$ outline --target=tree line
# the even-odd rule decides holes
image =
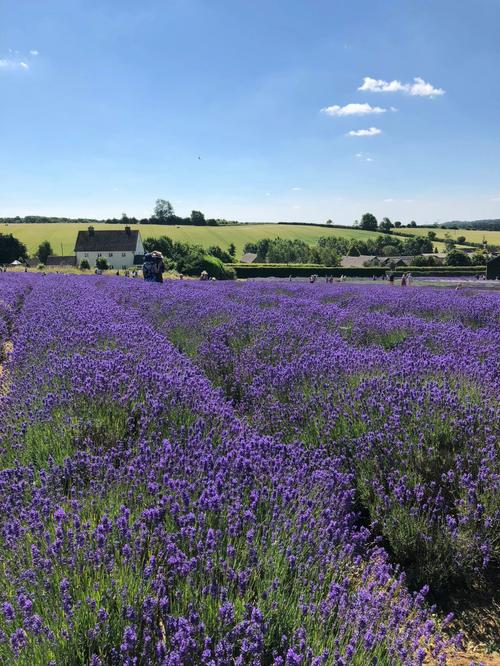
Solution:
[[[394,236],[379,235],[372,239],[360,240],[347,239],[333,236],[320,237],[315,245],[310,245],[299,239],[292,240],[279,238],[265,238],[253,243],[247,243],[244,247],[244,252],[257,254],[256,262],[265,263],[302,263],[319,264],[332,267],[340,265],[341,258],[346,255],[351,256],[367,255],[385,257],[401,255],[411,256],[434,252],[432,240],[424,237],[401,238]]]
[[[320,237],[315,245],[308,245],[305,241],[279,238],[265,238],[255,242],[249,242],[244,247],[244,252],[256,254],[256,263],[313,264],[335,267],[340,265],[343,256],[369,256],[377,258],[372,262],[377,265],[377,259],[383,257],[410,256],[415,257],[414,266],[433,266],[442,262],[435,255],[438,249],[433,246],[432,238],[415,236],[404,238],[395,236],[380,235],[364,240],[347,239],[333,236]],[[479,252],[469,255],[456,249],[454,240],[447,243],[446,264],[455,266],[484,265],[487,260],[487,253]]]
[[[156,199],[153,213],[150,217],[140,218],[129,216],[124,212],[120,218],[95,219],[87,218],[74,218],[31,215],[22,217],[18,216],[12,217],[0,217],[0,223],[5,224],[22,224],[67,223],[76,223],[88,225],[100,224],[128,224],[149,225],[153,224],[168,225],[216,226],[239,224],[235,221],[230,221],[219,218],[205,218],[204,212],[193,210],[189,217],[183,217],[176,215],[173,206],[168,200],[162,199]]]

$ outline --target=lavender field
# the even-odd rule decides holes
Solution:
[[[175,282],[158,285],[120,278],[1,273],[0,279],[0,663],[9,665],[318,666],[389,666],[451,663],[469,628],[460,614],[462,603],[473,620],[475,599],[494,616],[499,557],[499,443],[500,294],[463,290],[391,287],[385,285]]]

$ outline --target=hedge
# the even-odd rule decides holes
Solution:
[[[230,266],[235,270],[237,278],[280,277],[308,277],[314,274],[321,276],[327,275],[337,277],[344,275],[348,277],[379,277],[388,273],[390,269],[383,267],[358,267],[354,268],[332,267],[326,267],[318,265],[312,265],[258,264],[231,264]],[[485,270],[484,266],[468,267],[459,267],[440,266],[436,267],[418,267],[398,268],[393,271],[396,276],[409,271],[414,276],[473,276],[477,274],[484,274]]]

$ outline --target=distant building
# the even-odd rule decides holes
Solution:
[[[113,269],[125,269],[133,266],[137,255],[144,255],[144,249],[139,231],[133,230],[127,225],[124,230],[110,230],[96,231],[91,225],[87,231],[79,231],[75,245],[76,261],[78,266],[84,258],[88,261],[91,267],[95,266],[97,258],[105,258],[109,267]]]
[[[494,257],[487,262],[486,269],[486,278],[493,280],[499,278],[500,280],[500,254],[499,256]]]
[[[240,262],[241,263],[245,263],[249,264],[254,262],[257,258],[257,254],[253,253],[246,253],[241,257]]]
[[[380,261],[380,265],[386,267],[395,267],[412,266],[414,261],[414,256],[390,256]]]
[[[76,266],[76,259],[74,255],[69,256],[48,256],[46,262],[46,266],[60,266],[58,267]]]
[[[344,268],[359,268],[363,267],[368,264],[372,265],[376,257],[372,255],[362,255],[358,256],[343,256],[339,265]]]

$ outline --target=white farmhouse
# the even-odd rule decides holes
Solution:
[[[90,226],[87,231],[78,231],[75,248],[77,266],[84,258],[88,261],[91,267],[95,266],[97,258],[105,258],[110,268],[117,269],[123,269],[132,267],[136,258],[138,262],[142,263],[141,259],[144,252],[140,231],[133,230],[127,225],[124,230],[107,230],[99,231]]]

